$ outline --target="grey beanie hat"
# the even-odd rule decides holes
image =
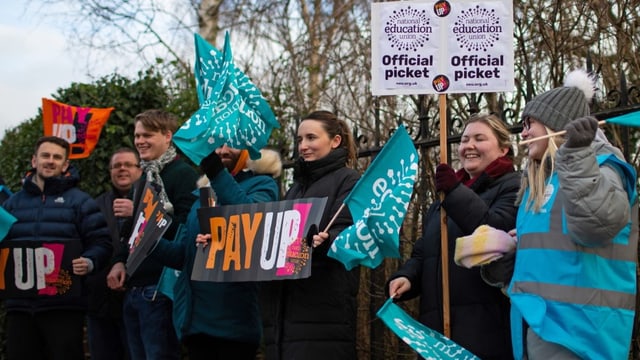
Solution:
[[[564,86],[550,90],[535,97],[525,105],[522,118],[530,117],[541,122],[550,129],[554,131],[562,130],[571,120],[590,115],[590,109],[589,105],[595,92],[595,85],[593,79],[584,70],[575,70],[568,74],[565,81]]]

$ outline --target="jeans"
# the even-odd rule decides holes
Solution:
[[[156,285],[140,287],[134,287],[128,290],[125,296],[123,308],[123,317],[128,340],[129,351],[131,359],[162,360],[178,360],[180,356],[180,348],[172,320],[172,303],[169,298],[157,291]]]

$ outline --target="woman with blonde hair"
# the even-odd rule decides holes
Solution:
[[[520,196],[516,230],[518,240],[514,267],[502,273],[502,282],[510,283],[507,291],[512,303],[512,332],[515,359],[626,359],[630,346],[635,307],[638,228],[638,215],[635,171],[624,159],[622,153],[608,142],[594,117],[590,116],[589,104],[594,93],[593,79],[585,71],[574,71],[567,76],[564,86],[550,90],[532,99],[524,108],[522,138],[528,140],[527,165]],[[567,135],[536,139],[563,129]]]
[[[445,194],[444,199],[433,203],[423,218],[423,233],[414,246],[410,259],[391,277],[387,285],[389,295],[400,301],[420,296],[418,321],[437,331],[443,332],[443,293],[442,282],[440,208],[445,208],[447,216],[448,254],[454,254],[457,238],[470,235],[481,225],[487,225],[507,232],[515,227],[516,209],[515,202],[521,176],[514,170],[511,134],[502,121],[494,115],[481,114],[471,117],[466,123],[458,150],[458,158],[463,168],[455,172],[447,163],[437,166],[435,179],[437,191]],[[511,344],[509,328],[509,299],[498,289],[487,284],[482,280],[479,269],[456,266],[453,256],[449,258],[449,278],[451,339],[482,359],[511,359]]]

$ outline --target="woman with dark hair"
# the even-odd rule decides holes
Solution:
[[[328,198],[322,219],[318,225],[319,232],[309,239],[313,247],[311,276],[305,279],[277,281],[263,284],[263,313],[264,331],[267,359],[356,359],[355,341],[356,329],[356,298],[359,282],[358,268],[347,272],[343,264],[327,256],[331,243],[342,230],[354,223],[347,207],[342,210],[328,230],[324,231],[332,217],[337,213],[345,198],[359,179],[359,173],[352,168],[356,160],[356,149],[350,129],[344,121],[327,111],[316,111],[305,117],[297,129],[297,141],[299,154],[294,171],[294,183],[284,196],[285,200],[315,197]]]

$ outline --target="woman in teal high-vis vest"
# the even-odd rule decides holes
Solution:
[[[638,213],[635,170],[624,161],[622,153],[608,142],[594,117],[589,116],[589,104],[594,92],[593,80],[583,70],[568,74],[565,85],[539,95],[527,104],[523,113],[522,139],[533,139],[565,128],[566,135],[537,140],[528,144],[528,159],[521,189],[516,226],[518,243],[512,277],[507,291],[512,303],[512,336],[515,359],[626,359],[630,346],[635,306],[638,229]]]

